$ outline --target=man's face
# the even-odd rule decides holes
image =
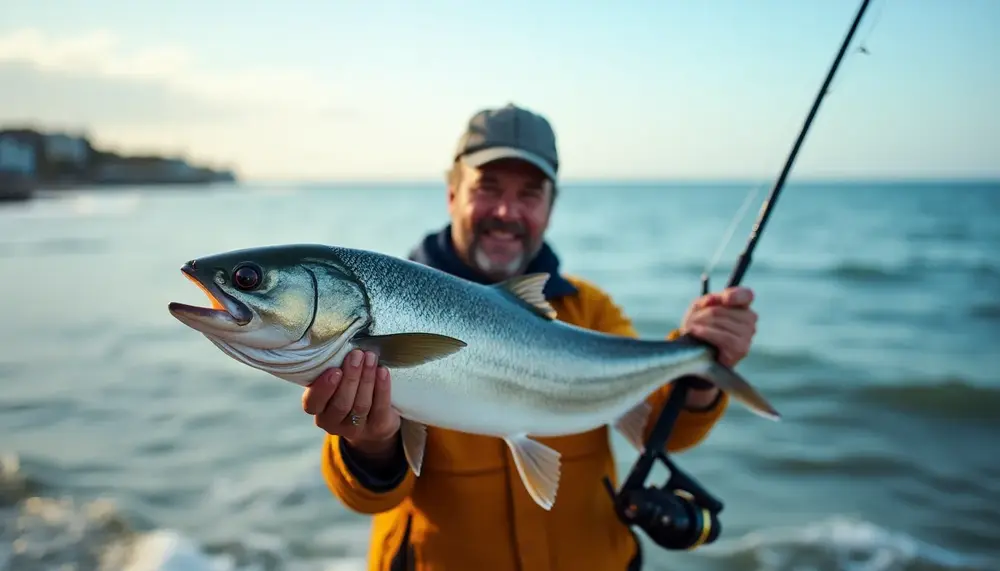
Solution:
[[[495,280],[502,280],[520,274],[540,249],[550,216],[553,189],[551,181],[537,168],[521,160],[504,160],[489,163],[477,169],[460,163],[462,174],[457,185],[450,186],[448,200],[453,229],[453,240],[459,255],[464,261],[483,274]]]

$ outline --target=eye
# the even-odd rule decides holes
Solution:
[[[242,290],[249,290],[258,286],[261,281],[261,273],[259,269],[252,265],[243,265],[236,268],[233,272],[232,277],[232,281],[235,286]]]

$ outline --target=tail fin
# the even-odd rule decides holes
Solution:
[[[711,360],[707,371],[703,374],[718,387],[759,415],[772,420],[780,420],[780,415],[774,407],[762,396],[739,374],[732,369],[720,364],[714,360]]]

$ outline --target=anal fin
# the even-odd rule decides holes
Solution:
[[[629,410],[616,420],[614,426],[640,453],[645,448],[645,431],[652,409],[647,401],[643,401]]]
[[[400,430],[405,457],[411,469],[416,476],[420,476],[426,444],[426,425],[419,422],[413,421],[403,418],[400,423]]]
[[[510,450],[522,481],[532,499],[541,507],[546,510],[550,510],[554,504],[559,485],[560,473],[560,454],[551,448],[530,438],[525,434],[507,436],[504,439]]]

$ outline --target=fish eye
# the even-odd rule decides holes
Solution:
[[[244,264],[236,268],[232,274],[232,283],[242,290],[249,290],[258,286],[261,281],[261,271],[256,266],[249,264]]]

